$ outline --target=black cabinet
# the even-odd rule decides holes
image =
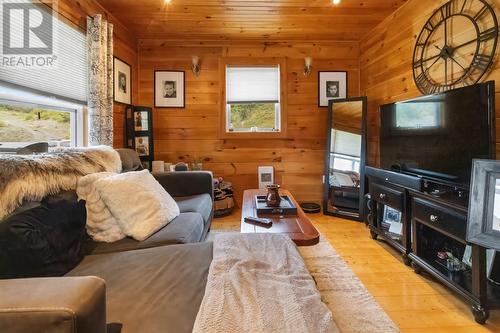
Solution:
[[[403,260],[408,266],[411,262],[408,257],[411,250],[411,239],[409,215],[407,213],[407,194],[405,189],[389,183],[383,179],[375,177],[368,176],[369,190],[369,198],[367,204],[369,208],[368,220],[368,224],[373,239],[382,238],[402,253]],[[391,230],[391,224],[386,223],[387,209],[399,212],[398,219],[401,225],[397,230]]]
[[[500,307],[500,287],[486,279],[486,248],[466,243],[467,211],[467,198],[458,197],[454,200],[450,200],[450,192],[441,191],[433,192],[424,186],[408,186],[408,184],[418,184],[418,179],[410,183],[406,177],[402,183],[398,185],[398,176],[391,172],[373,168],[367,168],[368,186],[369,190],[367,222],[373,239],[380,238],[388,243],[401,252],[405,263],[412,265],[416,273],[426,272],[431,275],[461,297],[470,304],[475,320],[479,323],[484,323],[489,315],[488,309]],[[385,222],[388,217],[383,215],[387,206],[400,212],[400,219],[402,226],[400,234],[396,235],[390,231],[391,227]],[[462,263],[467,254],[470,258],[471,266]],[[386,177],[384,172],[389,173]]]

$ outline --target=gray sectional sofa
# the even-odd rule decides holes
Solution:
[[[191,332],[204,293],[208,271],[212,258],[212,243],[204,242],[210,227],[213,216],[212,174],[207,172],[179,172],[153,174],[180,205],[181,215],[142,243],[129,238],[113,243],[98,243],[90,241],[85,244],[86,254],[82,261],[64,276],[0,280],[0,332],[19,333],[35,332],[54,333],[147,333]]]

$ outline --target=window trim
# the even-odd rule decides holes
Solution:
[[[266,139],[287,138],[287,59],[282,57],[256,58],[221,57],[219,61],[220,83],[221,96],[220,97],[221,102],[219,116],[219,137],[222,139]],[[281,127],[279,132],[254,132],[226,131],[227,120],[226,97],[226,66],[259,67],[275,66],[279,65],[280,71],[280,123]]]

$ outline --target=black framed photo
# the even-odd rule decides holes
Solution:
[[[131,93],[132,89],[131,66],[122,60],[114,56],[114,61],[113,65],[114,69],[114,82],[113,93],[115,102],[127,104],[131,104]]]
[[[138,154],[140,157],[144,157],[149,156],[151,155],[150,138],[151,137],[144,135],[146,136],[136,136],[135,139],[135,150]]]
[[[149,112],[145,110],[138,110],[134,111],[134,131],[138,132],[145,131],[149,131]]]
[[[154,74],[154,92],[155,108],[185,108],[185,71],[161,70],[156,70]]]
[[[473,160],[472,176],[470,192],[467,231],[467,242],[500,251],[500,161],[492,160],[477,160]]]
[[[343,99],[347,98],[347,84],[348,76],[346,71],[319,71],[318,74],[318,85],[319,89],[318,96],[318,106],[323,107],[327,107],[330,100],[339,99]]]

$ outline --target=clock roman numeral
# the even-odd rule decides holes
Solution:
[[[437,92],[439,90],[439,86],[433,85],[429,87],[428,92],[429,94],[433,94]]]
[[[478,69],[482,71],[486,70],[488,67],[491,61],[491,56],[480,54],[478,54],[474,59],[471,65],[471,67]]]
[[[435,27],[432,23],[433,22],[429,21],[425,24],[424,28],[430,32],[432,32],[433,31]]]
[[[485,5],[481,8],[481,10],[477,12],[477,13],[474,17],[473,19],[476,21],[483,15],[485,14],[488,9],[488,7],[489,6]]]
[[[424,60],[420,59],[419,60],[413,63],[413,67],[416,69],[423,66],[423,61]]]
[[[468,0],[464,0],[464,1],[461,8],[460,13],[462,14],[465,8],[467,1]]]
[[[451,16],[451,2],[449,2],[440,8],[440,12],[442,17],[442,20],[446,20],[447,18]]]
[[[496,27],[492,27],[492,28],[486,30],[480,33],[479,37],[479,41],[482,42],[487,41],[487,40],[496,38],[498,35],[498,31]]]
[[[426,76],[425,73],[421,73],[421,74],[417,76],[415,80],[417,87],[419,87],[422,91],[427,93],[428,92],[431,85]]]

